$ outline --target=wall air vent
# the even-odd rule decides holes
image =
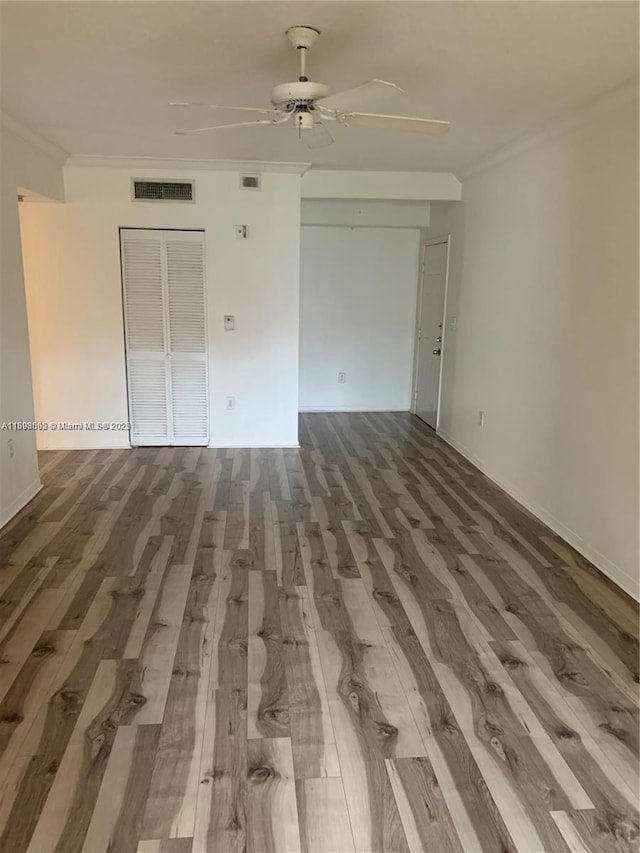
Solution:
[[[159,202],[195,202],[195,188],[194,181],[148,180],[132,179],[132,201]]]
[[[261,174],[240,174],[240,185],[241,189],[258,191],[261,190]]]

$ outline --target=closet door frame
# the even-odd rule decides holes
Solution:
[[[120,256],[120,271],[126,391],[129,423],[132,424],[132,402],[131,397],[130,354],[127,343],[127,320],[125,272],[122,245],[123,232],[155,232],[161,238],[161,268],[164,353],[167,437],[167,443],[150,444],[146,445],[135,444],[132,440],[133,426],[129,428],[129,439],[131,447],[142,446],[183,446],[174,442],[173,397],[171,371],[172,353],[171,355],[167,257],[165,242],[165,233],[197,233],[202,235],[203,278],[203,315],[205,350],[204,357],[206,392],[206,437],[202,445],[191,446],[208,446],[210,437],[209,341],[206,277],[206,244],[204,228],[152,227],[138,226],[118,226],[118,245]]]

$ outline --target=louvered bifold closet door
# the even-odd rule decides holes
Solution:
[[[165,232],[167,284],[167,303],[169,338],[168,344],[169,354],[171,399],[172,443],[178,445],[203,445],[208,443],[208,390],[206,339],[204,262],[204,236],[202,232],[177,232]]]
[[[165,278],[163,233],[159,231],[122,229],[121,234],[121,258],[123,283],[129,410],[131,425],[131,444],[136,445],[166,445],[170,443],[171,427],[169,412],[169,378],[167,366],[167,342],[165,312]]]

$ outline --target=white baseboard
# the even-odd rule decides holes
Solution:
[[[299,443],[266,443],[244,442],[240,443],[236,442],[218,442],[207,445],[208,449],[300,449]]]
[[[20,510],[36,496],[43,486],[39,479],[37,479],[12,501],[13,502],[0,511],[0,528],[4,527]]]
[[[382,408],[376,407],[355,407],[351,406],[345,407],[339,407],[333,406],[329,407],[313,406],[299,406],[299,413],[364,413],[373,412],[390,413],[409,412],[409,406],[400,408],[386,407]]]
[[[492,470],[470,450],[444,431],[439,430],[437,434],[497,485],[557,534],[565,540],[577,551],[599,569],[610,579],[636,600],[640,602],[640,579],[631,576],[592,546],[543,507],[528,499],[521,491]]]
[[[113,441],[109,444],[101,444],[98,442],[91,442],[79,444],[74,444],[73,446],[57,444],[52,444],[45,442],[38,444],[38,450],[61,450],[65,451],[70,450],[131,450],[131,445],[128,440],[126,442],[118,443]]]
[[[299,443],[283,442],[257,442],[217,441],[206,446],[211,449],[219,448],[240,449],[263,448],[267,449],[274,448],[299,448]],[[101,450],[132,449],[132,445],[129,442],[121,444],[96,444],[77,446],[72,447],[68,446],[42,445],[38,446],[38,450],[43,451],[47,450],[60,451],[82,451]]]

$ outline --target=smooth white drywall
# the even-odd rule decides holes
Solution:
[[[63,198],[62,168],[62,154],[51,153],[3,124],[0,141],[2,170],[0,248],[0,424],[14,422],[33,422],[34,416],[31,371],[18,212],[18,190],[22,189],[57,199]],[[40,489],[35,432],[0,429],[0,528]]]
[[[428,226],[422,230],[422,237],[423,241],[449,236],[451,228],[451,218],[459,202],[438,202],[430,204],[430,217]]]
[[[333,199],[303,199],[301,206],[301,225],[329,225],[382,227],[427,228],[429,224],[430,206],[428,202],[422,201]]]
[[[461,183],[455,175],[447,172],[403,172],[331,170],[320,170],[310,169],[302,179],[302,198],[355,199],[446,200],[458,200],[461,196]]]
[[[638,100],[629,102],[467,180],[463,187],[463,202],[452,206],[452,257],[450,269],[441,418],[441,433],[493,478],[571,542],[629,592],[638,597]],[[486,411],[484,428],[478,425],[478,411]],[[449,328],[452,316],[458,317],[455,332]]]
[[[301,253],[300,383],[301,410],[409,410],[410,400],[420,234],[419,229],[304,226],[302,230]],[[347,373],[345,385],[337,382],[340,371]]]
[[[127,406],[118,227],[163,228],[204,228],[205,237],[210,375],[210,444],[216,446],[296,445],[297,441],[298,385],[300,183],[299,175],[263,173],[261,192],[240,190],[238,172],[166,172],[76,166],[65,168],[66,205],[60,206],[30,204],[22,207],[21,217],[34,377],[36,417],[44,421],[127,421]],[[195,179],[196,204],[132,203],[130,177]],[[126,446],[128,435],[90,432],[60,432],[39,435],[41,447]],[[223,315],[235,314],[236,331],[223,332]],[[238,240],[235,235],[236,224],[249,225],[249,240]],[[226,410],[225,397],[235,396],[236,409]]]

